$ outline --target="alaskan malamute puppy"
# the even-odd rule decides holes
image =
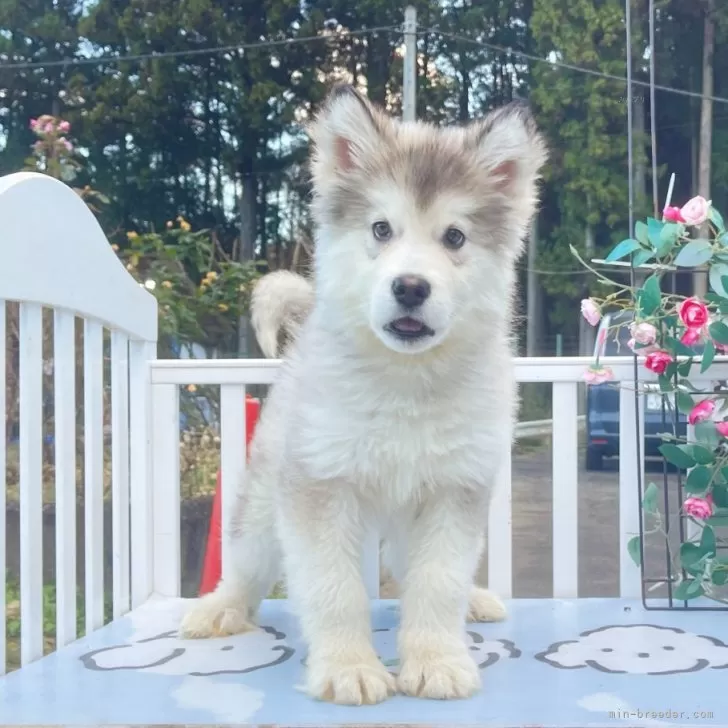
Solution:
[[[296,329],[277,382],[271,390],[256,431],[245,483],[241,485],[232,521],[234,566],[215,592],[197,601],[180,628],[185,637],[204,637],[252,630],[256,611],[279,574],[279,561],[283,558],[289,593],[298,611],[308,649],[306,688],[313,697],[345,704],[378,703],[398,689],[408,695],[444,699],[470,696],[480,688],[480,673],[465,644],[465,617],[480,621],[504,618],[504,607],[496,597],[472,584],[482,547],[489,500],[510,445],[516,405],[510,333],[516,262],[537,203],[537,176],[546,156],[545,146],[525,105],[516,102],[464,127],[448,128],[392,120],[349,86],[335,89],[312,124],[313,214],[316,226],[315,293],[307,281],[289,274],[270,275],[256,292],[253,315],[263,347],[274,355],[279,323]],[[379,660],[372,646],[369,602],[361,574],[362,540],[371,527],[386,539],[388,564],[401,587],[400,670],[395,678]]]

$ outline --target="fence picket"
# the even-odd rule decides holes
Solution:
[[[76,639],[77,631],[76,528],[76,446],[76,405],[75,316],[70,312],[57,309],[54,313],[54,425],[55,459],[56,601],[56,640],[59,647],[67,644]]]
[[[20,446],[20,568],[21,664],[25,665],[43,656],[43,629],[42,512],[43,499],[42,482],[43,450],[43,334],[42,308],[39,303],[20,303],[19,327],[20,337],[19,380]]]

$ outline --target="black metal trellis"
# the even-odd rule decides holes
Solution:
[[[680,511],[686,496],[683,479],[683,470],[676,468],[676,486],[673,491],[670,482],[668,461],[662,457],[662,516],[664,535],[664,572],[653,578],[646,574],[647,551],[645,521],[642,505],[645,493],[642,465],[642,450],[644,446],[644,434],[640,414],[640,381],[638,356],[635,351],[633,358],[636,427],[637,437],[636,449],[637,465],[637,504],[639,511],[641,598],[644,609],[655,611],[675,610],[684,611],[728,611],[728,604],[715,601],[708,605],[694,602],[674,599],[674,587],[679,572],[685,578],[687,573],[675,565],[670,544],[674,519],[671,515],[671,496],[677,501],[677,548],[686,541],[686,517]],[[625,0],[625,13],[627,65],[628,184],[630,235],[634,230],[634,183],[633,128],[632,29],[631,0]],[[649,0],[649,82],[653,216],[660,220],[660,212],[657,173],[657,151],[655,101],[655,13],[654,0]],[[672,420],[668,423],[668,408],[663,394],[661,408],[661,418],[664,431],[671,430],[673,435],[677,437],[680,427],[677,394],[671,410]],[[630,285],[635,291],[637,278],[634,262],[630,259]],[[664,585],[666,595],[650,596],[647,592]],[[672,292],[676,293],[677,275],[674,271],[671,276]],[[672,190],[671,183],[666,204],[670,204]],[[674,377],[674,386],[678,385],[678,373]],[[728,548],[719,544],[715,551]]]

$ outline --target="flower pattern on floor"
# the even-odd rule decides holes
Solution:
[[[290,659],[295,650],[285,643],[286,635],[272,627],[264,626],[258,630],[241,635],[202,640],[181,640],[174,630],[128,643],[104,648],[83,654],[79,658],[88,669],[100,671],[133,670],[158,674],[201,677],[230,674],[244,674],[280,664]]]
[[[644,624],[637,625],[607,626],[581,633],[578,639],[554,643],[546,650],[535,655],[537,659],[561,669],[575,669],[589,667],[605,673],[626,674],[661,675],[695,672],[705,669],[728,669],[728,645],[715,638],[688,632],[675,628]]]

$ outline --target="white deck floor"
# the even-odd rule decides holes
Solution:
[[[228,724],[302,726],[427,724],[432,725],[532,726],[728,726],[728,612],[646,612],[640,604],[614,600],[587,599],[578,601],[514,600],[506,623],[469,626],[472,647],[483,673],[483,691],[470,700],[439,702],[397,696],[378,706],[344,707],[315,702],[294,688],[301,678],[303,654],[296,621],[287,613],[285,601],[267,601],[262,611],[262,631],[230,638],[202,641],[179,641],[175,633],[185,600],[154,601],[88,637],[0,680],[0,724]],[[373,606],[375,641],[382,659],[396,671],[395,632],[397,621],[396,601],[381,601]]]

